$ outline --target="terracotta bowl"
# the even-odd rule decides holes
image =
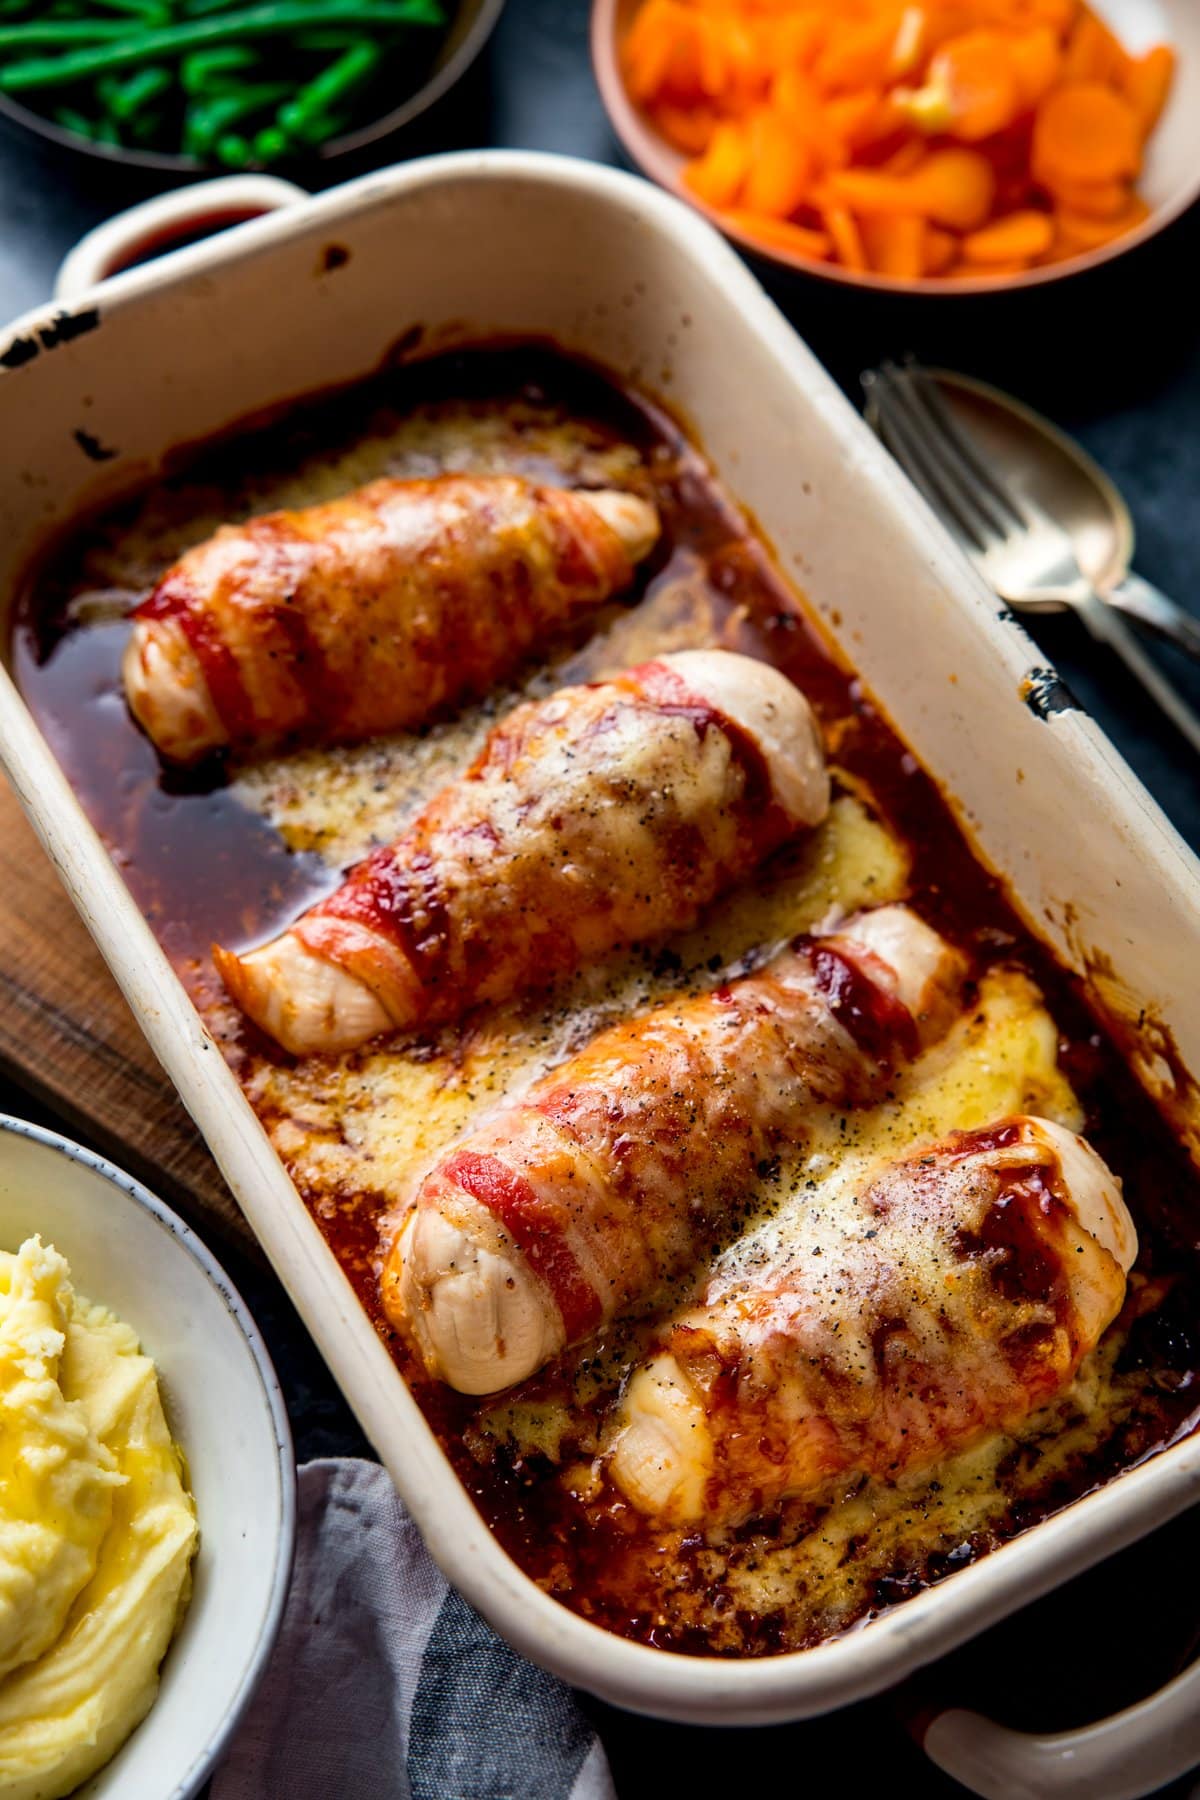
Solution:
[[[1170,101],[1151,139],[1139,190],[1153,210],[1140,226],[1107,245],[1062,262],[1021,272],[950,281],[931,277],[906,279],[856,272],[835,264],[763,246],[696,199],[681,181],[685,158],[658,133],[628,94],[621,69],[620,46],[642,0],[592,0],[591,45],[594,70],[609,118],[628,155],[644,174],[709,217],[731,240],[760,260],[844,286],[888,292],[958,296],[1044,286],[1118,258],[1161,232],[1200,196],[1200,4],[1195,0],[1089,0],[1093,7],[1112,25],[1128,48],[1136,52],[1166,40],[1175,47],[1179,61]]]

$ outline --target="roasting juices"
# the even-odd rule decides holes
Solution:
[[[829,646],[695,446],[661,409],[543,344],[431,357],[343,398],[298,409],[274,428],[220,444],[85,529],[33,578],[20,614],[14,658],[19,684],[312,1213],[484,1518],[521,1567],[562,1603],[609,1630],[674,1651],[731,1656],[776,1654],[847,1629],[984,1553],[1190,1428],[1200,1354],[1193,1231],[1198,1182],[1186,1159],[1067,975],[1033,938],[969,847],[939,791]],[[235,1006],[212,964],[213,943],[247,961],[346,885],[348,870],[413,833],[436,794],[464,777],[518,706],[690,651],[740,652],[783,672],[807,700],[818,722],[832,787],[828,812],[714,897],[699,918],[632,945],[616,939],[545,988],[467,1004],[459,1015],[321,1054],[290,1054]],[[689,1019],[716,994],[754,992],[822,935],[889,907],[902,907],[956,957],[955,1009],[933,1042],[927,1027],[872,1066],[871,1079],[805,1108],[803,1126],[761,1144],[680,1257],[650,1258],[645,1288],[627,1278],[618,1303],[542,1340],[550,1360],[500,1392],[460,1393],[426,1366],[399,1305],[399,1326],[386,1315],[380,1285],[422,1183],[525,1095],[535,1104],[611,1029],[635,1042],[645,1016],[663,1008]],[[641,496],[660,520],[660,538],[627,591],[548,639],[508,684],[411,732],[169,770],[129,716],[119,682],[131,611],[190,548],[246,516],[329,502],[379,478],[432,478],[446,469]],[[704,1416],[716,1469],[740,1423],[736,1389],[717,1359],[700,1370],[677,1330],[802,1261],[822,1282],[783,1280],[780,1296],[815,1295],[838,1321],[834,1249],[865,1239],[854,1212],[880,1204],[878,1170],[1019,1115],[1086,1138],[1116,1179],[1137,1231],[1138,1261],[1088,1310],[1055,1291],[1020,1299],[1011,1356],[1017,1398],[980,1435],[938,1444],[935,1463],[890,1474],[839,1466],[819,1488],[779,1495],[751,1471],[685,1505],[658,1491],[615,1446],[648,1395],[638,1377],[669,1352]],[[983,1284],[991,1252],[969,1249],[962,1278]],[[700,1200],[712,1131],[691,1147]],[[837,977],[844,1019],[871,1010]],[[896,1356],[904,1336],[879,1319],[878,1344]],[[632,1104],[636,1081],[617,1074],[613,1102]],[[1057,1382],[1050,1394],[1028,1359],[1042,1355]],[[620,1475],[661,1510],[644,1511],[620,1485]],[[1017,1169],[1024,1207],[1037,1179]],[[948,1273],[959,1250],[938,1240]]]

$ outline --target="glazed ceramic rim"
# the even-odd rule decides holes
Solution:
[[[311,154],[283,167],[318,167],[396,133],[432,108],[462,78],[481,53],[496,25],[507,0],[479,0],[477,13],[457,49],[416,91],[394,108],[363,125],[327,141]],[[0,115],[15,127],[63,148],[118,168],[137,169],[184,177],[209,178],[242,171],[226,170],[182,153],[146,150],[97,142],[69,130],[8,96],[0,93]],[[245,173],[276,172],[253,167]]]
[[[99,1175],[145,1213],[195,1263],[219,1297],[250,1351],[271,1419],[280,1485],[275,1561],[270,1590],[256,1642],[222,1722],[184,1776],[163,1800],[191,1800],[221,1759],[260,1682],[277,1639],[290,1586],[296,1543],[296,1466],[290,1427],[283,1395],[268,1350],[244,1300],[214,1256],[186,1223],[142,1184],[102,1156],[55,1131],[0,1112],[0,1133],[32,1141]]]
[[[821,279],[833,285],[882,294],[947,298],[987,295],[1039,288],[1084,274],[1117,259],[1161,234],[1200,198],[1200,156],[1189,185],[1169,200],[1154,208],[1141,224],[1106,244],[1051,265],[1003,275],[988,274],[959,279],[894,277],[852,270],[837,264],[765,246],[691,193],[677,176],[672,163],[676,154],[648,121],[629,94],[620,67],[616,36],[618,0],[592,0],[590,42],[593,71],[609,121],[632,164],[647,178],[704,217],[744,253],[767,265]]]

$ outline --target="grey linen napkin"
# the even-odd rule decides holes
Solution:
[[[211,1800],[522,1800],[617,1800],[605,1754],[569,1687],[518,1657],[456,1593],[436,1569],[383,1468],[361,1459],[311,1461],[299,1470],[297,1560],[280,1636],[263,1681],[212,1784]]]

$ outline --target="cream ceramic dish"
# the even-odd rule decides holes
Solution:
[[[400,345],[430,350],[492,334],[545,334],[675,403],[901,733],[943,782],[982,855],[1009,876],[1021,909],[1067,963],[1082,972],[1178,1131],[1200,1150],[1200,1091],[1185,1070],[1200,1067],[1200,867],[1093,722],[1063,705],[1031,642],[986,588],[733,252],[692,212],[642,181],[581,162],[521,153],[472,153],[404,165],[176,253],[17,322],[0,360],[0,431],[10,450],[0,482],[0,597],[7,603],[34,548],[105,494],[153,477],[170,450],[296,395],[366,376]],[[0,674],[0,756],[65,882],[351,1403],[448,1576],[520,1651],[616,1704],[676,1719],[747,1724],[815,1715],[884,1687],[1200,1498],[1200,1441],[1187,1440],[853,1634],[799,1653],[746,1662],[681,1657],[613,1637],[557,1605],[518,1570],[488,1532],[370,1324],[9,679]],[[991,1741],[978,1720],[945,1753],[970,1776]],[[1123,1793],[1137,1793],[1148,1726],[1130,1748]],[[111,453],[98,465],[80,448],[80,432]]]
[[[718,214],[703,207],[682,184],[683,157],[654,128],[628,94],[621,68],[620,45],[642,0],[592,0],[591,45],[594,71],[611,123],[630,158],[647,176],[709,216],[732,240],[761,260],[854,288],[945,297],[959,297],[1046,285],[1113,260],[1158,234],[1200,196],[1200,11],[1191,0],[1088,0],[1094,10],[1112,26],[1126,46],[1136,54],[1160,42],[1170,42],[1178,52],[1178,64],[1170,100],[1150,142],[1145,168],[1137,187],[1153,210],[1141,226],[1107,245],[1062,262],[1016,274],[988,275],[951,281],[934,278],[905,279],[858,272],[831,263],[785,251],[765,249]]]
[[[108,1765],[79,1792],[92,1800],[188,1800],[211,1775],[266,1665],[282,1616],[293,1554],[295,1474],[287,1417],[269,1357],[244,1304],[198,1239],[161,1202],[106,1161],[54,1134],[14,1119],[0,1117],[0,1247],[10,1251],[35,1232],[65,1255],[79,1289],[129,1323],[156,1364],[171,1434],[184,1453],[200,1530],[191,1601],[163,1664],[160,1691],[150,1713]]]

